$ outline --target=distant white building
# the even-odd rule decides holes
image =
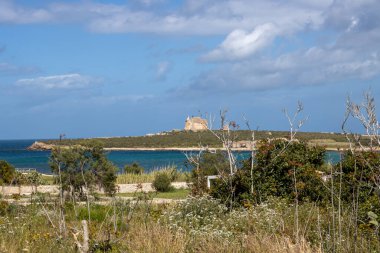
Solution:
[[[184,130],[189,131],[203,131],[208,129],[208,124],[206,119],[202,119],[201,117],[187,117],[186,121],[185,122],[185,126]]]

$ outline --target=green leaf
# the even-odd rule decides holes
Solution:
[[[367,214],[370,219],[372,220],[376,220],[378,217],[379,216],[374,213],[375,212],[369,211]]]

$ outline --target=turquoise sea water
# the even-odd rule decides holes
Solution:
[[[174,165],[183,170],[187,169],[184,164],[186,158],[182,151],[111,151],[107,153],[108,159],[112,161],[117,167],[122,168],[127,164],[135,162],[139,163],[142,166],[148,171],[161,168],[170,165]],[[0,140],[0,160],[5,160],[12,164],[15,168],[34,168],[43,173],[51,173],[48,162],[50,151],[29,151],[25,149],[32,144],[36,140]],[[335,163],[339,161],[339,154],[336,152],[327,152],[326,156],[326,160]],[[249,157],[249,152],[242,152],[237,154],[239,160]]]

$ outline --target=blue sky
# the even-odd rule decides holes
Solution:
[[[350,96],[359,103],[364,92],[371,89],[376,99],[380,99],[380,46],[380,2],[375,0],[344,1],[340,0],[279,1],[275,0],[194,0],[172,1],[168,0],[70,1],[22,1],[0,0],[0,111],[2,118],[0,129],[0,139],[55,138],[64,133],[69,137],[129,136],[182,128],[187,115],[218,115],[219,109],[228,109],[228,118],[244,125],[244,116],[255,129],[284,130],[290,128],[281,109],[295,110],[298,100],[304,103],[304,115],[309,117],[302,131],[339,131],[344,115],[346,96]]]

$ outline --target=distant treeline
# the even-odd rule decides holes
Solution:
[[[91,138],[94,140],[98,140],[102,142],[105,148],[164,148],[177,147],[181,148],[192,147],[197,147],[200,145],[215,148],[221,147],[221,142],[216,138],[214,134],[209,131],[198,132],[186,131],[173,131],[161,133],[163,134],[148,136],[124,137],[100,138]],[[331,144],[335,142],[342,143],[346,142],[346,139],[344,135],[337,133],[300,132],[296,136],[297,139],[309,142],[324,144]],[[260,140],[270,138],[289,138],[289,132],[285,131],[268,131],[262,130],[260,131],[255,131],[255,140]],[[42,141],[45,143],[59,145],[75,145],[87,139],[62,139],[61,141],[57,140]],[[252,132],[247,130],[237,130],[233,132],[235,141],[251,140]]]

